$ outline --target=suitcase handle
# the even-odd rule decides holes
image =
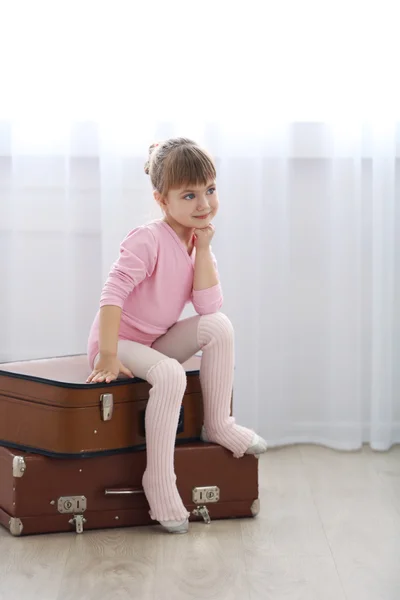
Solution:
[[[144,494],[144,490],[142,489],[128,488],[115,488],[113,489],[106,489],[105,491],[105,495],[108,496],[114,496],[129,495]]]

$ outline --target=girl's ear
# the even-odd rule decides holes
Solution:
[[[161,208],[163,208],[167,205],[167,201],[166,197],[161,195],[159,191],[155,190],[154,190],[153,194],[154,198]]]

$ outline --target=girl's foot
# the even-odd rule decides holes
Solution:
[[[245,454],[250,454],[258,456],[263,453],[267,451],[267,445],[266,441],[255,433],[254,432],[252,440],[250,445],[245,452]],[[201,440],[205,442],[209,442],[210,441],[207,436],[204,426],[203,425],[201,433]]]
[[[266,452],[267,448],[267,442],[262,438],[255,433],[254,434],[251,446],[247,449],[245,453],[248,454],[253,454],[258,456],[259,455]]]
[[[169,533],[182,534],[184,534],[188,532],[189,523],[188,519],[184,519],[186,520],[178,521],[160,521],[161,526]]]
[[[154,521],[158,521],[163,528],[170,533],[187,533],[188,529],[188,521],[190,514],[186,509],[179,494],[176,484],[176,477],[174,473],[169,477],[161,477],[157,478],[152,476],[146,468],[142,481],[143,488],[145,495],[150,507],[150,516]]]

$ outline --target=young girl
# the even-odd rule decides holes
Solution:
[[[234,362],[234,338],[232,324],[219,310],[222,304],[222,293],[215,261],[210,246],[214,233],[212,222],[218,210],[215,166],[209,155],[195,143],[185,138],[176,138],[152,145],[144,171],[150,176],[155,198],[163,210],[164,218],[135,229],[122,241],[119,258],[113,266],[102,292],[99,311],[95,319],[89,336],[88,351],[92,372],[87,382],[111,382],[121,374],[130,377],[136,376],[148,381],[152,386],[145,416],[147,452],[147,466],[143,478],[143,488],[150,507],[150,515],[170,533],[184,533],[188,531],[188,514],[177,490],[174,469],[174,450],[179,413],[186,386],[186,376],[182,364],[201,349],[202,355],[200,374],[204,408],[203,440],[222,445],[239,458],[245,453],[260,454],[266,450],[266,442],[251,430],[238,426],[230,415]],[[190,300],[199,316],[178,321],[184,307]]]

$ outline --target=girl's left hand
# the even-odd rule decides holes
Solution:
[[[206,227],[202,229],[194,229],[194,245],[197,250],[202,249],[207,249],[210,245],[210,244],[215,232],[215,227],[211,224]]]

